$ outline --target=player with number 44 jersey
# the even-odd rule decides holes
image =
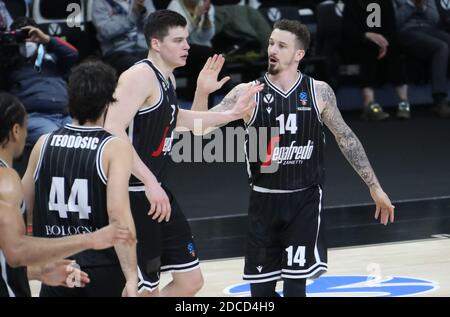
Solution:
[[[115,71],[109,66],[100,62],[86,62],[74,69],[69,79],[69,110],[74,122],[40,138],[34,148],[23,180],[27,202],[32,211],[33,227],[33,236],[52,238],[94,232],[110,223],[119,223],[129,228],[135,237],[135,225],[131,214],[128,190],[128,182],[131,175],[132,161],[131,147],[125,142],[107,132],[103,128],[105,113],[110,103],[114,101],[113,94],[117,83]],[[136,296],[138,275],[137,271],[136,246],[132,244],[99,251],[89,250],[73,255],[76,261],[90,276],[91,282],[85,289],[66,289],[44,285],[41,289],[40,296],[49,297],[87,297]]]

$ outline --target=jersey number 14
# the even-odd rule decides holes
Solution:
[[[297,130],[297,118],[295,113],[292,113],[288,115],[287,120],[285,120],[285,115],[283,114],[279,115],[276,119],[279,123],[280,130],[280,134],[282,135],[286,133],[286,131],[290,131],[291,134],[296,134]]]

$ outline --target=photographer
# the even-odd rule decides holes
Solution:
[[[3,41],[0,41],[0,49],[10,52],[4,56],[9,60],[2,64],[1,74],[3,85],[0,90],[5,90],[17,96],[25,106],[28,114],[28,132],[27,145],[33,145],[40,136],[53,131],[72,121],[65,110],[68,101],[67,84],[64,78],[68,72],[78,59],[78,53],[76,49],[60,38],[48,36],[39,29],[33,19],[25,17],[19,17],[11,25],[12,35],[8,37],[3,36]]]

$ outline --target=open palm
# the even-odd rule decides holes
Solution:
[[[204,93],[209,94],[214,92],[220,89],[230,78],[229,76],[224,77],[219,82],[218,77],[220,72],[225,62],[225,58],[221,55],[216,54],[212,57],[209,57],[203,68],[199,74],[197,81],[197,89]]]

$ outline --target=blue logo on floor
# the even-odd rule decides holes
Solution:
[[[410,296],[433,292],[439,288],[439,283],[430,280],[408,277],[388,277],[360,276],[323,276],[318,279],[313,281],[309,280],[306,288],[307,296],[314,297],[389,297]],[[224,290],[224,294],[239,296],[250,296],[250,288],[249,283],[241,283],[230,286]],[[282,291],[277,292],[282,296]]]

